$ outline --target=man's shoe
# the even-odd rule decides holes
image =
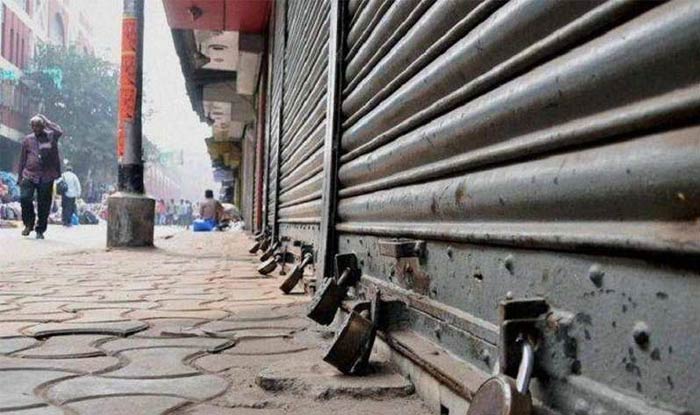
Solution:
[[[31,227],[27,227],[25,226],[24,230],[22,232],[22,236],[28,236],[32,232],[32,228]]]
[[[36,239],[41,240],[45,239],[44,236],[44,234],[40,232],[37,232],[36,235]]]

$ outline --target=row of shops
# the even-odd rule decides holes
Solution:
[[[305,286],[311,293],[344,275],[356,275],[355,300],[386,298],[379,335],[382,344],[436,413],[461,413],[485,380],[495,372],[514,379],[523,356],[517,338],[535,338],[533,382],[529,385],[537,413],[659,415],[700,412],[699,379],[690,368],[698,364],[700,296],[700,126],[700,2],[689,0],[663,2],[412,0],[257,0],[163,1],[194,110],[213,127],[207,145],[220,176],[234,184],[236,203],[271,260],[301,267]]]

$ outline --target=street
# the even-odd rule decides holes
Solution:
[[[41,241],[36,240],[33,233],[28,237],[22,237],[20,233],[22,229],[20,222],[15,222],[18,228],[0,228],[0,265],[8,262],[30,260],[58,255],[64,252],[86,251],[103,249],[106,245],[106,224],[94,225],[84,225],[68,228],[58,225],[50,225],[45,235],[46,239]],[[155,239],[167,238],[183,230],[182,228],[170,227],[155,227]]]
[[[320,359],[333,334],[303,317],[309,298],[300,292],[285,297],[279,290],[280,276],[262,277],[255,272],[257,258],[247,253],[249,238],[238,232],[198,234],[166,228],[157,230],[156,249],[107,251],[104,247],[104,227],[83,226],[73,229],[50,227],[45,241],[20,238],[18,228],[0,232],[2,251],[0,286],[0,400],[0,411],[23,415],[46,414],[210,414],[327,414],[341,411],[347,414],[415,414],[428,413],[408,380],[392,372],[379,355],[373,357],[377,371],[365,378],[344,377]]]

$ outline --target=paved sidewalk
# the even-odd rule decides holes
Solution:
[[[157,249],[141,251],[95,251],[57,254],[40,260],[0,261],[0,411],[23,415],[46,414],[209,414],[250,414],[257,415],[292,414],[423,414],[429,411],[413,393],[413,385],[380,363],[381,372],[364,378],[343,377],[320,359],[332,334],[303,317],[308,298],[300,293],[284,297],[278,289],[280,277],[261,278],[254,270],[258,260],[246,252],[250,241],[240,233],[195,234],[184,232],[160,241]]]

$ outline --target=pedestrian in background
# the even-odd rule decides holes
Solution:
[[[175,204],[175,200],[171,199],[166,208],[167,214],[166,224],[169,225],[173,225],[175,216],[176,216],[175,209],[176,209]]]
[[[76,201],[81,195],[82,191],[80,182],[72,167],[68,166],[57,182],[57,187],[60,186],[64,189],[61,193],[62,221],[63,226],[72,227],[72,218],[76,211]]]
[[[58,139],[63,135],[63,131],[59,125],[50,121],[43,115],[39,114],[31,118],[30,125],[33,132],[25,137],[21,147],[18,181],[21,192],[20,198],[24,228],[21,235],[28,236],[34,229],[37,239],[44,239],[44,234],[47,228],[47,222],[51,207],[54,181],[61,176],[58,143]],[[36,193],[37,212],[34,208],[34,197]]]
[[[159,199],[156,206],[156,211],[159,225],[165,225],[166,221],[166,205],[164,200],[163,199]]]

